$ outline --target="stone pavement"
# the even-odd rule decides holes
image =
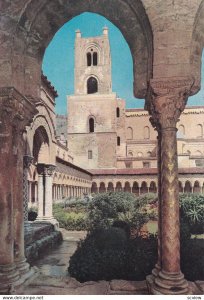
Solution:
[[[101,281],[95,282],[91,281],[83,283],[78,282],[76,279],[69,277],[67,271],[69,259],[76,249],[78,241],[86,236],[86,232],[67,231],[61,228],[64,240],[62,244],[57,248],[51,251],[46,256],[35,263],[39,270],[39,275],[34,280],[23,287],[19,288],[13,292],[18,295],[148,295],[146,281],[127,281],[123,280]],[[192,294],[200,295],[204,293],[204,281],[198,281],[195,283],[190,283],[191,293]]]
[[[110,282],[106,281],[90,282],[81,283],[73,278],[67,277],[56,277],[46,276],[42,274],[27,286],[23,288],[19,288],[15,293],[16,294],[25,295],[29,294],[30,295],[147,295],[148,293],[147,288],[146,281],[135,282],[120,280],[113,280]]]
[[[85,238],[86,234],[86,232],[70,231],[68,231],[64,229],[59,229],[62,233],[63,237],[63,243],[58,246],[57,248],[53,249],[40,259],[35,262],[34,265],[38,267],[41,273],[44,275],[50,276],[65,277],[68,275],[67,272],[68,265],[70,257],[72,256],[75,251],[77,247],[77,244],[80,240]]]

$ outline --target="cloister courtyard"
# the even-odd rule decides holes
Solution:
[[[204,108],[202,100],[202,57],[204,41],[204,0],[125,0],[70,1],[60,0],[20,0],[6,1],[0,0],[0,242],[0,294],[92,294],[199,295],[204,293],[203,260],[204,139]],[[66,110],[58,114],[58,90],[43,69],[46,52],[59,31],[68,23],[86,13],[93,13],[104,17],[112,24],[102,24],[100,33],[94,36],[84,34],[83,29],[77,28],[73,32],[72,56],[73,82],[68,78],[73,88],[65,101]],[[128,100],[115,89],[112,32],[114,25],[122,37],[121,42],[115,43],[120,69],[115,72],[119,79],[122,73],[126,74],[119,86],[126,87],[125,77],[129,79],[134,94],[132,101],[144,101],[144,107],[127,107]],[[125,73],[126,59],[122,56],[123,48],[119,53],[120,44],[125,43],[132,65],[130,73]],[[56,77],[61,80],[64,67]],[[54,51],[63,56],[63,48]],[[199,94],[199,104],[192,99]],[[54,66],[54,57],[47,65]],[[84,239],[76,245],[80,236]]]

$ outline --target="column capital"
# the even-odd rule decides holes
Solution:
[[[33,162],[34,157],[33,159],[33,157],[28,155],[24,155],[23,160],[23,167],[28,169],[31,165]]]
[[[146,108],[149,112],[151,116],[150,121],[157,130],[161,129],[172,128],[176,128],[176,124],[179,120],[179,118],[186,105],[188,97],[191,93],[191,90],[194,83],[194,79],[190,77],[173,77],[169,78],[163,78],[162,80],[154,79],[150,80],[149,92],[148,97],[146,104]]]
[[[44,174],[45,164],[41,163],[37,164],[37,171],[39,175],[43,175]]]
[[[56,168],[56,166],[51,164],[46,164],[44,170],[44,174],[47,176],[52,176]]]
[[[1,109],[0,118],[0,133],[6,133],[8,128],[8,125],[13,125],[20,124],[20,130],[23,130],[25,126],[30,124],[32,121],[33,116],[38,113],[38,111],[35,107],[35,105],[31,102],[14,88],[15,87],[4,87],[0,88],[0,105]]]

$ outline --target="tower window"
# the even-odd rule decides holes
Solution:
[[[118,106],[116,109],[116,117],[119,118],[120,116],[120,110]]]
[[[87,66],[91,66],[91,64],[92,56],[90,52],[88,52],[87,55]]]
[[[117,146],[120,146],[120,137],[117,137]]]
[[[97,52],[94,52],[93,55],[93,65],[96,66],[97,66],[98,62],[98,57]]]
[[[93,50],[92,48],[90,53],[89,51],[87,54],[87,66],[93,66],[91,65],[96,66],[98,65],[98,54],[97,52],[93,52]]]
[[[94,126],[95,128],[94,124],[95,126],[94,121],[94,120],[95,119],[91,118],[89,120],[89,131],[90,133],[94,132]]]
[[[98,83],[96,79],[97,78],[91,77],[87,80],[87,93],[90,94],[97,93],[98,91]]]
[[[93,155],[92,157],[92,150],[88,150],[88,159],[92,159]]]

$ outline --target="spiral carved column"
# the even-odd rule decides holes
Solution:
[[[158,129],[157,146],[157,159],[158,177],[158,258],[157,263],[152,271],[152,274],[156,277],[161,269],[161,259],[162,255],[161,240],[162,237],[161,232],[161,224],[162,220],[161,215],[162,208],[161,185],[161,172],[162,174],[161,167],[161,160],[162,162],[161,155],[161,133],[160,129]]]
[[[155,280],[155,291],[164,294],[184,294],[188,293],[188,284],[180,270],[180,235],[179,212],[179,201],[178,178],[177,149],[176,128],[168,128],[162,129],[161,158],[161,191],[162,199],[161,222],[161,233],[160,231],[161,239],[161,270]]]
[[[158,195],[159,201],[158,210],[159,214],[158,235],[158,261],[152,272],[153,275],[147,277],[147,281],[150,292],[154,294],[171,294],[175,295],[184,294],[188,294],[188,284],[180,270],[180,235],[179,212],[179,195],[178,174],[176,126],[182,111],[184,110],[189,93],[193,83],[192,79],[184,77],[174,78],[176,77],[162,81],[151,80],[151,96],[146,103],[146,107],[151,115],[151,122],[158,132]]]

